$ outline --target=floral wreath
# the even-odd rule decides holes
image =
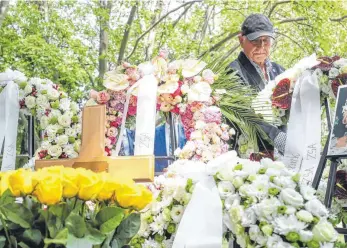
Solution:
[[[32,115],[38,120],[43,140],[37,150],[35,155],[36,159],[51,159],[74,158],[78,156],[81,142],[81,136],[80,138],[81,129],[80,108],[77,103],[71,100],[65,92],[61,90],[59,86],[48,79],[32,78],[28,78],[21,72],[8,69],[0,75],[0,93],[8,82],[12,81],[18,84],[19,92],[19,100],[20,110],[26,115]]]

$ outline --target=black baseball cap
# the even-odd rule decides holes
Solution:
[[[242,35],[246,36],[248,40],[254,40],[262,36],[268,36],[273,38],[274,39],[275,38],[273,25],[267,16],[266,16],[262,14],[251,14],[246,18],[241,27]]]

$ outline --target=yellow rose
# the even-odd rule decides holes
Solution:
[[[115,192],[119,189],[120,185],[119,182],[108,173],[107,172],[103,172],[103,173],[98,174],[100,178],[101,181],[103,181],[103,185],[97,197],[98,200],[101,201],[109,200],[115,196]]]
[[[41,203],[48,205],[53,205],[57,203],[61,200],[63,191],[62,186],[61,177],[57,175],[45,173],[43,170],[44,173],[36,173],[42,176],[43,176],[36,186],[35,189],[34,194],[38,199]]]
[[[32,172],[28,170],[23,169],[19,169],[10,174],[8,178],[9,186],[10,189],[12,194],[13,195],[17,197],[24,195],[26,195],[32,193],[33,189],[32,178]]]
[[[89,170],[88,170],[80,168],[76,170],[78,170],[79,177],[78,178],[78,184],[79,188],[78,197],[81,199],[86,201],[89,200],[95,199],[99,193],[103,185],[103,182],[102,182],[97,174]]]
[[[152,194],[143,185],[135,185],[123,184],[121,188],[116,192],[116,197],[117,201],[121,207],[126,208],[132,207],[138,210],[140,210],[144,208],[149,203],[152,201]]]
[[[1,191],[1,196],[9,187],[9,176],[15,171],[8,171],[4,173],[3,173],[1,177],[1,183],[0,181]]]
[[[53,174],[61,175],[64,169],[67,169],[63,166],[59,165],[55,166],[51,166],[42,168],[41,171],[42,171]]]
[[[79,190],[78,183],[78,173],[76,169],[65,167],[62,174],[62,179],[63,193],[63,197],[70,198],[75,197],[77,194]]]

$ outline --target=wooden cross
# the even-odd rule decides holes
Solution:
[[[78,157],[73,159],[35,160],[35,169],[51,166],[60,165],[76,168],[79,167],[90,169],[97,172],[106,171],[118,177],[127,178],[131,178],[137,182],[152,182],[154,178],[154,155],[142,156],[125,156],[111,157],[105,156],[104,150],[105,144],[106,118],[106,110],[105,105],[96,105],[94,106],[88,106],[83,109],[82,122],[82,142],[80,152]]]

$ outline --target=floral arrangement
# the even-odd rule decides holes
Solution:
[[[127,244],[138,231],[140,226],[140,216],[138,211],[144,208],[152,199],[152,195],[144,186],[136,184],[132,181],[119,180],[107,173],[97,173],[81,168],[75,169],[59,166],[45,168],[35,172],[23,169],[1,173],[0,219],[2,226],[2,234],[1,245],[8,247],[55,247],[72,244],[77,241],[84,240],[93,245],[99,245],[104,244],[108,246],[115,243],[121,246]]]
[[[338,235],[333,226],[329,221],[329,212],[322,203],[318,200],[314,189],[307,185],[299,184],[300,175],[289,172],[281,162],[275,162],[269,159],[264,159],[260,162],[254,162],[247,160],[235,158],[227,163],[219,169],[215,177],[220,193],[221,198],[224,204],[224,223],[226,226],[236,238],[237,243],[242,247],[333,247]]]
[[[330,57],[321,57],[317,59],[313,56],[311,56],[300,61],[292,68],[280,75],[276,79],[276,86],[275,86],[271,97],[274,115],[282,120],[282,124],[286,123],[288,119],[288,111],[290,110],[291,104],[292,94],[297,80],[303,72],[308,69],[312,70],[316,73],[318,77],[322,100],[327,97],[336,98],[338,89],[339,86],[347,83],[347,60],[338,56]]]
[[[9,81],[13,81],[18,84],[19,90],[19,102],[21,111],[25,114],[35,116],[39,123],[40,129],[42,130],[43,140],[40,147],[36,152],[36,159],[76,158],[78,154],[81,142],[80,138],[81,128],[80,111],[77,103],[69,99],[67,94],[60,90],[59,86],[47,79],[33,78],[28,78],[22,73],[18,71],[13,71],[7,68],[6,72],[0,73],[0,91]]]
[[[228,150],[227,142],[234,133],[234,130],[225,125],[220,126],[222,119],[221,110],[213,105],[217,98],[212,95],[212,90],[211,85],[217,77],[210,69],[203,69],[207,66],[205,62],[191,59],[185,60],[179,60],[168,63],[164,52],[162,52],[155,58],[151,61],[155,69],[155,75],[160,83],[158,87],[157,110],[164,113],[171,112],[180,116],[188,143],[182,151],[177,151],[176,155],[186,159],[191,158],[196,160],[199,159],[207,161]],[[139,69],[142,65],[134,66],[127,63],[123,63],[114,70],[105,74],[104,83],[106,90],[99,92],[92,90],[90,96],[89,104],[105,104],[107,112],[107,128],[105,146],[105,154],[110,156],[115,147],[124,110],[124,106],[126,101],[126,92],[143,76]],[[132,93],[127,114],[127,122],[132,124],[136,113],[137,101],[136,88]]]

